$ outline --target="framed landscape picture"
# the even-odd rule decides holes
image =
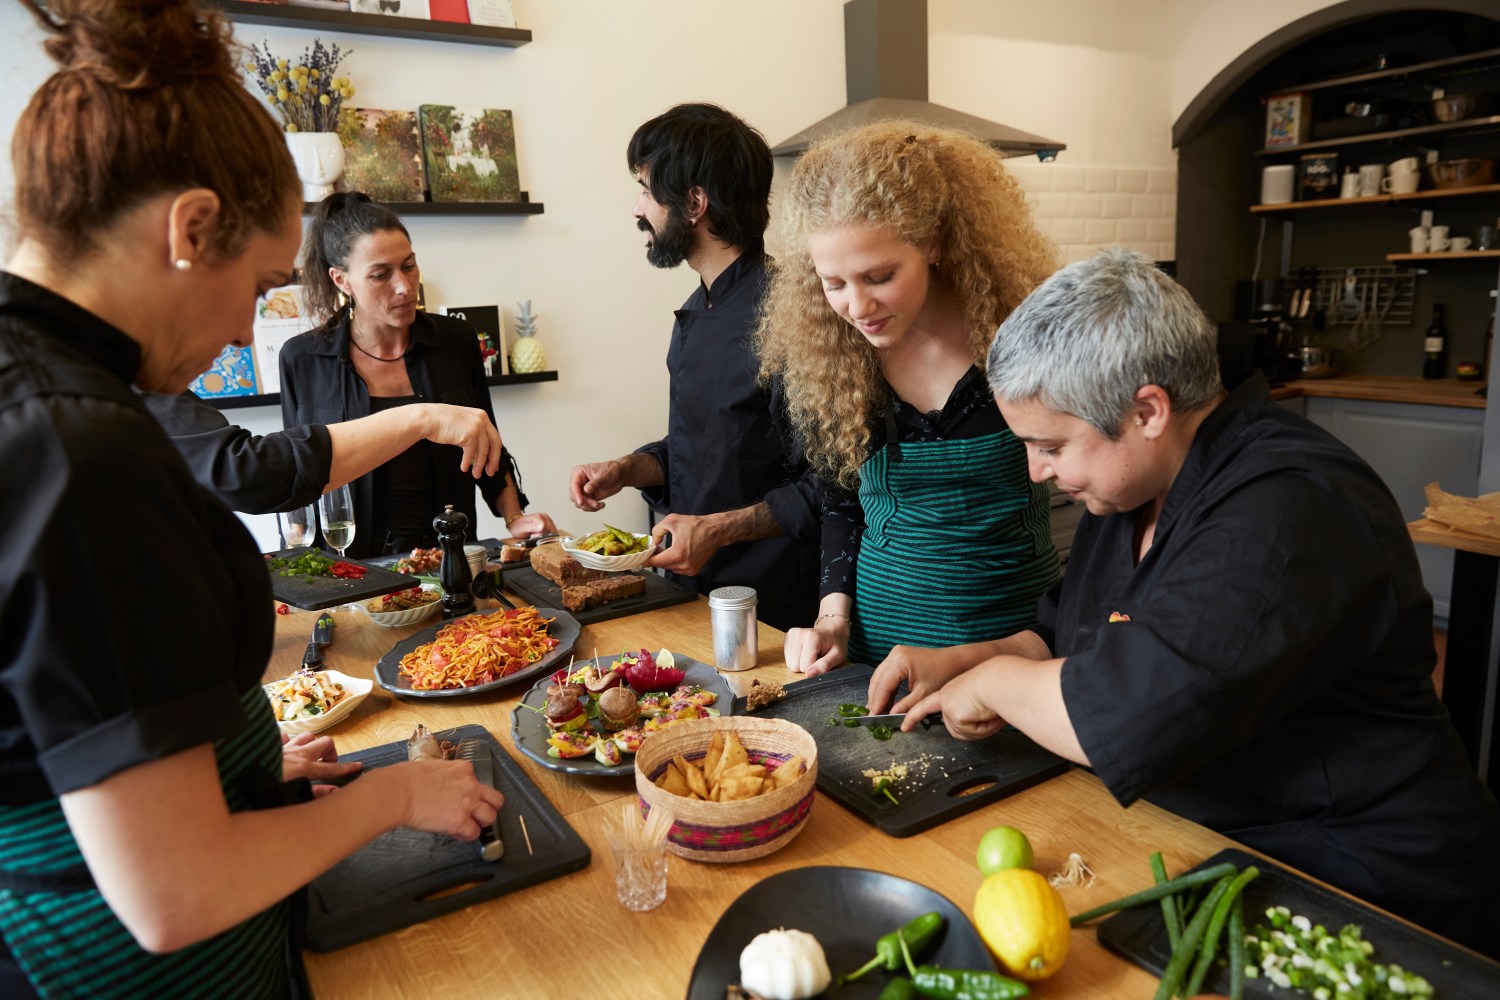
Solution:
[[[463,109],[447,105],[422,105],[419,110],[428,188],[433,202],[520,202],[520,192],[512,112],[508,110],[484,109]]]
[[[345,169],[341,183],[342,190],[363,192],[379,202],[422,202],[425,188],[418,118],[416,112],[353,108],[342,108],[339,114],[337,131],[345,151]]]

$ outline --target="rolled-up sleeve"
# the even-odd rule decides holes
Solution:
[[[657,461],[662,471],[662,483],[658,486],[641,488],[641,493],[644,500],[653,509],[664,512],[671,510],[672,499],[669,485],[671,480],[670,451],[666,438],[638,447],[633,454],[647,454]]]

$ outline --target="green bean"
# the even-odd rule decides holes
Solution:
[[[1233,876],[1238,872],[1232,863],[1225,862],[1215,866],[1161,883],[1152,887],[1083,912],[1070,918],[1070,925],[1075,927],[1108,913],[1154,901],[1191,887]]]
[[[1235,877],[1213,909],[1205,936],[1201,944],[1200,951],[1187,982],[1186,996],[1191,997],[1197,994],[1217,952],[1219,937],[1235,902],[1239,899],[1244,886],[1257,877],[1260,871],[1252,865],[1247,867]]]
[[[1161,898],[1161,906],[1171,948],[1174,952],[1180,939],[1181,931],[1175,897],[1168,895]],[[1161,852],[1156,852],[1151,855],[1150,862],[1155,880],[1155,884],[1160,885],[1168,881]]]
[[[1231,871],[1221,875],[1213,889],[1187,926],[1177,948],[1172,954],[1154,996],[1154,1000],[1168,1000],[1176,994],[1183,982],[1184,975],[1198,950],[1216,905],[1234,879],[1234,865],[1224,865]]]
[[[1245,962],[1245,936],[1243,894],[1235,899],[1229,922],[1230,948],[1230,1000],[1243,1000]]]

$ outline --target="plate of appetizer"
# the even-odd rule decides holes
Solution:
[[[373,683],[367,679],[355,678],[334,670],[300,670],[284,678],[264,686],[280,729],[285,734],[316,733],[328,728],[348,717],[373,689]]]
[[[606,525],[605,529],[582,537],[566,537],[562,539],[562,548],[581,565],[590,569],[608,572],[631,571],[645,565],[657,547],[649,534],[636,534]]]
[[[524,607],[471,614],[425,629],[396,644],[375,664],[375,680],[382,688],[398,695],[416,698],[460,697],[491,691],[549,672],[570,653],[581,632],[581,626],[570,614],[550,608]]]
[[[547,768],[567,773],[608,777],[635,777],[634,754],[649,736],[678,721],[710,717],[729,712],[734,692],[712,666],[663,650],[654,655],[645,650],[580,662],[537,681],[512,712],[512,735],[518,749]]]
[[[920,946],[912,955],[915,964],[994,973],[994,962],[973,924],[951,900],[921,884],[886,873],[850,867],[816,866],[787,870],[761,880],[730,903],[706,938],[693,969],[687,992],[688,1000],[723,1000],[727,996],[744,996],[739,987],[762,988],[790,976],[811,989],[797,995],[873,998],[897,974],[886,970],[882,961],[870,966],[881,938],[903,929],[919,931]],[[775,949],[761,936],[779,929],[810,934],[815,940],[780,941]],[[863,968],[867,970],[852,982],[839,981]]]

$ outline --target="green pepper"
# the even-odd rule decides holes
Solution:
[[[869,728],[869,733],[874,739],[882,741],[889,740],[896,731],[891,727],[885,727],[875,726]]]
[[[883,794],[894,804],[900,805],[899,801],[894,795],[891,790],[894,783],[892,778],[887,775],[882,775],[873,779],[872,794],[877,796]]]
[[[930,966],[914,966],[905,938],[898,933],[898,943],[914,987],[921,996],[938,1000],[1015,1000],[1029,995],[1029,988],[1026,983],[989,971],[975,970],[953,970]]]
[[[910,980],[898,977],[890,980],[879,995],[877,1000],[920,1000],[920,995]]]
[[[910,948],[919,953],[928,945],[943,927],[944,917],[940,912],[934,911],[914,918],[902,927],[883,936],[877,940],[875,957],[855,972],[839,977],[840,984],[858,979],[882,963],[887,971],[897,971],[902,965],[902,941],[907,942]]]

